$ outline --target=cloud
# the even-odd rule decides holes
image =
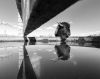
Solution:
[[[52,27],[48,27],[44,30],[54,30],[54,28]]]
[[[54,36],[55,31],[57,26],[57,24],[53,24],[55,25],[50,26],[43,28],[45,27],[41,27],[37,29],[28,35],[29,36]]]
[[[0,29],[0,34],[3,35],[1,34],[6,35],[12,35],[19,36],[19,29],[16,28],[8,24],[0,24],[0,27],[3,29]]]
[[[44,29],[40,28],[35,31],[44,31],[42,30]]]
[[[51,26],[56,27],[57,27],[58,24],[55,24]]]

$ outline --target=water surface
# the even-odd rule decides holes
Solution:
[[[33,43],[25,45],[22,43],[2,43],[0,47],[0,79],[100,79],[100,49],[98,48],[93,48],[95,47],[91,45],[93,44],[87,44],[79,46],[79,44],[72,44],[68,43],[66,44],[48,43],[50,44],[42,43]]]

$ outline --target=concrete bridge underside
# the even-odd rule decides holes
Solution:
[[[34,30],[38,28],[43,24],[58,14],[64,10],[78,1],[80,0],[16,0],[16,2],[19,13],[21,16],[24,26],[23,25],[24,31],[23,29],[24,33],[24,36],[28,35],[30,33]]]

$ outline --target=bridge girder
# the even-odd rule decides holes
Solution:
[[[23,28],[24,26],[24,36],[28,35],[30,33],[34,30],[38,28],[43,24],[48,21],[55,16],[64,10],[78,1],[80,0],[16,0],[17,6],[19,13],[20,14],[24,24]]]

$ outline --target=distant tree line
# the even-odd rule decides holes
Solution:
[[[87,37],[91,38],[93,43],[100,43],[100,36],[89,36]]]

